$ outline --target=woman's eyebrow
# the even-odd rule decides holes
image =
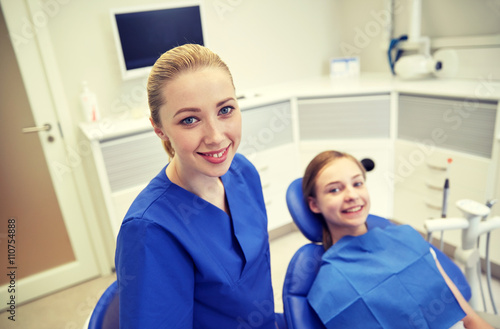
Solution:
[[[200,110],[202,109],[196,108],[186,107],[188,108],[182,108],[177,111],[174,115],[174,119],[177,115],[187,112],[193,112],[197,113],[202,111]],[[226,103],[230,101],[235,101],[235,98],[233,97],[229,97],[221,101],[216,104],[216,107],[219,107]]]
[[[234,97],[229,97],[221,101],[216,104],[217,107],[222,106],[224,104],[229,101],[233,101],[232,100],[236,101]]]
[[[194,112],[196,113],[201,112],[201,109],[197,108],[184,108],[180,109],[175,113],[173,117],[175,118],[177,115],[187,112]]]

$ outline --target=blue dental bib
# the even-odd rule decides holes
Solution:
[[[431,254],[429,244],[414,229],[407,225],[371,229],[365,234],[357,237],[345,236],[323,254],[321,268],[308,295],[308,301],[327,328],[364,328],[399,329],[403,328],[434,329],[449,328],[466,316],[441,275]]]

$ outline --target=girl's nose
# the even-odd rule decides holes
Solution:
[[[350,186],[345,188],[345,201],[348,201],[357,200],[359,196],[358,191],[352,186]]]

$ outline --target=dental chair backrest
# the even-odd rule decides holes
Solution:
[[[295,253],[290,262],[285,277],[282,295],[285,318],[289,329],[324,328],[320,320],[307,301],[307,295],[319,270],[324,249],[322,245],[322,225],[317,215],[310,211],[309,207],[303,199],[302,188],[302,178],[298,178],[292,182],[288,188],[286,196],[287,205],[292,218],[299,229],[311,242],[303,246]],[[432,246],[435,251],[438,259],[448,275],[462,293],[466,300],[469,300],[471,295],[470,288],[460,268],[438,249]],[[394,224],[384,218],[370,214],[367,219],[367,228],[379,227],[383,228]]]

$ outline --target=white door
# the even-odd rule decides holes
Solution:
[[[2,0],[0,14],[0,174],[0,249],[2,253],[0,260],[2,271],[0,278],[0,290],[3,296],[0,311],[10,307],[7,303],[14,299],[16,305],[95,277],[100,273],[79,200],[75,182],[71,175],[62,176],[57,172],[58,165],[67,163],[66,148],[53,102],[44,65],[35,34],[23,44],[16,45],[14,35],[20,36],[19,23],[25,22],[26,17],[30,17],[29,12],[23,1]],[[23,128],[40,131],[22,133]]]

